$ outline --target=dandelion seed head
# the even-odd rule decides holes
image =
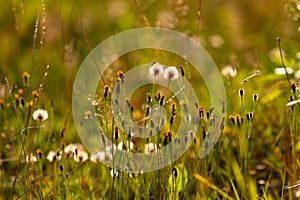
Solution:
[[[176,67],[172,66],[168,67],[166,70],[165,68],[164,74],[164,78],[168,80],[175,80],[179,78],[179,73]]]
[[[32,162],[37,162],[37,158],[34,154],[30,153],[26,156],[26,161],[27,163]]]
[[[56,161],[61,159],[62,155],[61,157],[62,153],[62,151],[58,150],[57,152],[53,151],[50,151],[47,156],[47,160],[50,162]]]
[[[74,160],[77,162],[81,163],[87,160],[88,158],[88,154],[84,151],[80,150],[80,151],[77,152],[79,153],[75,153],[74,156]]]
[[[46,110],[40,109],[36,109],[38,110],[34,111],[33,115],[33,119],[37,121],[43,121],[47,119],[48,117],[48,112]]]
[[[153,143],[147,143],[149,144],[145,144],[144,149],[144,153],[149,154],[153,152],[157,152],[157,145]]]
[[[77,152],[75,151],[82,150],[85,148],[80,144],[75,144],[71,143],[64,148],[64,153],[65,153],[67,157],[70,157],[72,156]]]
[[[164,70],[162,65],[156,62],[153,62],[149,69],[149,73],[153,76],[156,77],[163,73]]]
[[[105,160],[105,152],[104,151],[100,151],[94,154],[90,157],[90,160],[95,163],[97,162],[101,162]]]
[[[237,69],[234,67],[228,65],[226,66],[223,68],[222,67],[221,73],[223,76],[232,78],[236,77],[237,73]]]

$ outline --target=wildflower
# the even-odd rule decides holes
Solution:
[[[124,75],[122,71],[118,71],[118,76],[121,80],[121,81],[124,85],[125,79]]]
[[[284,68],[282,67],[280,68],[276,68],[274,69],[274,73],[277,75],[285,75],[287,73],[288,74],[292,74],[293,73],[293,69],[288,67]]]
[[[23,89],[19,88],[21,89],[18,89],[18,93],[21,97],[23,94]]]
[[[50,151],[47,156],[47,161],[48,159],[50,163],[51,162],[56,161],[61,159],[62,155],[62,151],[60,150],[55,151],[57,152],[54,151]]]
[[[18,102],[20,98],[20,95],[19,94],[15,94],[14,97],[16,102]]]
[[[112,160],[114,154],[117,148],[115,144],[112,145],[108,146],[107,146],[105,150],[106,155],[107,159]]]
[[[23,85],[26,86],[28,85],[28,80],[30,76],[28,72],[23,72],[22,76],[23,78]]]
[[[42,157],[42,151],[39,147],[39,149],[37,149],[36,153],[38,154],[38,158],[41,159]]]
[[[160,64],[156,62],[153,62],[150,67],[149,69],[149,73],[155,77],[156,77],[163,73],[163,66]]]
[[[145,144],[144,148],[144,152],[145,154],[149,154],[153,152],[157,152],[157,145],[153,143],[147,143],[149,144]]]
[[[29,153],[26,157],[26,161],[27,163],[32,162],[37,162],[37,157],[31,153]]]
[[[176,67],[171,66],[167,68],[164,72],[164,78],[170,81],[170,80],[174,80],[178,79],[179,75],[178,70],[177,71]]]
[[[104,151],[99,151],[95,153],[90,156],[90,160],[95,163],[97,162],[101,162],[107,159],[108,160],[112,160],[114,153],[116,149],[116,146],[114,145],[112,146],[107,146]]]
[[[124,142],[119,142],[117,148],[117,149],[121,151],[122,150],[127,150],[128,151],[133,149],[134,145],[135,144],[131,141],[128,141]]]
[[[81,150],[78,150],[80,151],[76,151],[78,152],[74,154],[74,160],[77,162],[81,163],[87,160],[88,159],[88,155],[85,151]]]
[[[87,120],[91,120],[92,118],[92,112],[89,110],[85,112],[84,115],[84,119]]]
[[[294,75],[295,79],[298,80],[300,79],[300,70],[297,70]]]
[[[295,197],[298,198],[300,197],[300,191],[299,186],[294,192]],[[300,6],[299,5],[297,6],[299,9],[300,11]],[[299,183],[298,182],[298,184],[299,184]]]
[[[66,155],[66,157],[72,157],[73,155],[78,153],[78,150],[82,150],[84,149],[82,145],[80,144],[73,144],[71,143],[64,148],[64,152]]]
[[[101,162],[105,160],[105,152],[104,151],[100,151],[95,153],[90,157],[90,160],[95,163],[97,162]]]
[[[34,90],[32,92],[32,96],[36,98],[38,98],[38,91]]]
[[[222,67],[221,73],[222,75],[229,78],[229,77],[232,78],[236,77],[237,73],[237,69],[235,67],[229,65],[225,66],[223,69]]]
[[[26,107],[29,108],[33,106],[34,102],[32,101],[30,101],[26,103]]]
[[[118,175],[118,171],[114,169],[111,169],[110,173],[112,177],[117,177]]]
[[[58,160],[56,158],[56,152],[52,151],[50,151],[47,156],[47,161],[48,159],[50,163],[51,162]]]
[[[38,119],[40,122],[46,120],[48,117],[48,112],[46,110],[40,109],[38,109],[34,111],[33,115],[33,119],[37,121]]]
[[[11,103],[7,103],[6,106],[8,108],[14,109]]]

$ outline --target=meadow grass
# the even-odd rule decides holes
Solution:
[[[300,77],[299,28],[300,2],[296,0],[275,2],[267,6],[260,2],[210,1],[127,1],[119,0],[83,3],[71,1],[35,1],[27,2],[14,0],[4,5],[0,24],[4,27],[0,32],[3,44],[0,54],[1,61],[0,108],[0,199],[211,199],[295,199],[300,197],[299,170],[299,89]],[[144,50],[131,52],[115,60],[101,77],[96,94],[86,97],[95,108],[96,113],[86,109],[82,114],[82,124],[88,125],[92,118],[98,119],[101,130],[98,143],[104,148],[96,152],[88,152],[77,134],[72,117],[72,89],[76,73],[81,63],[94,46],[112,35],[128,29],[149,26],[158,26],[173,29],[186,34],[202,44],[213,58],[222,74],[227,96],[223,101],[222,116],[214,116],[207,87],[203,79],[190,63],[176,55],[158,50]],[[175,161],[163,168],[152,172],[133,173],[132,169],[138,163],[127,163],[126,157],[115,156],[115,149],[126,151],[129,155],[134,153],[159,154],[171,143],[180,146],[190,145],[186,152]],[[153,82],[136,90],[131,97],[125,95],[126,72],[142,63],[149,63],[149,76],[153,77]],[[201,159],[198,155],[204,140],[211,135],[211,127],[216,117],[222,119],[220,137],[209,154]],[[195,116],[188,116],[188,104],[198,114],[199,124],[197,131],[187,131],[186,137],[177,137],[177,130],[182,124],[195,120]],[[198,102],[192,102],[185,90],[185,81],[189,81],[196,93]],[[149,138],[137,138],[138,133],[149,129]],[[166,88],[157,84],[158,76],[168,82]],[[167,157],[152,162],[158,165],[166,163]],[[116,169],[104,165],[103,161],[112,165],[123,163]],[[155,114],[157,105],[166,109]],[[176,91],[169,90],[176,83],[180,89]],[[139,124],[139,129],[131,130],[133,123]],[[176,97],[182,94],[185,100],[179,101]],[[178,149],[172,145],[171,154]],[[116,119],[113,113],[120,113]],[[113,144],[107,145],[108,138]],[[163,66],[158,63],[168,64]]]

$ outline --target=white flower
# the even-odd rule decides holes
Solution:
[[[110,169],[112,170],[110,172],[112,177],[117,177],[118,175],[118,171],[114,169]]]
[[[32,162],[37,162],[37,157],[31,153],[29,153],[26,157],[26,161],[27,163]]]
[[[122,150],[127,150],[128,151],[133,149],[134,145],[132,141],[131,140],[129,144],[129,141],[127,141],[124,143],[122,142],[118,143],[117,149],[121,151]]]
[[[300,78],[300,70],[297,70],[294,75],[295,79],[299,80]]]
[[[101,162],[105,160],[105,152],[104,151],[101,151],[94,153],[90,158],[91,161],[96,163],[97,162]]]
[[[40,109],[38,109],[34,111],[33,115],[33,119],[36,120],[43,121],[47,119],[48,118],[48,114],[46,110]]]
[[[168,67],[166,70],[165,68],[164,74],[164,78],[168,80],[175,80],[179,78],[179,73],[176,67],[172,66]]]
[[[84,149],[82,145],[80,144],[73,144],[71,143],[64,148],[64,152],[66,155],[66,157],[72,157],[73,155],[78,153],[78,151],[83,151]]]
[[[105,160],[112,160],[114,155],[115,155],[115,150],[116,152],[117,148],[115,144],[111,145],[113,146],[110,145],[106,147],[104,151],[99,151],[91,155],[90,160],[93,162],[101,162]]]
[[[237,73],[237,69],[234,67],[228,65],[226,66],[223,68],[222,67],[221,74],[226,77],[230,77],[232,78],[236,77]]]
[[[157,145],[153,143],[147,143],[149,144],[145,144],[144,149],[144,153],[149,154],[153,152],[157,152]]]
[[[52,161],[60,160],[62,156],[62,151],[58,150],[57,152],[51,151],[49,152],[47,156],[47,160],[49,160],[49,162],[54,162]]]
[[[81,151],[76,151],[78,152],[74,154],[74,160],[77,162],[81,163],[87,160],[88,159],[88,155],[85,151],[79,150]]]
[[[153,62],[149,69],[149,73],[154,76],[156,77],[163,73],[163,66],[160,64],[156,62]]]
[[[287,71],[288,74],[292,74],[293,73],[293,69],[288,67],[287,66],[286,71],[285,73],[285,69],[283,67],[281,68],[276,68],[274,69],[274,73],[277,75],[282,75],[286,74]]]

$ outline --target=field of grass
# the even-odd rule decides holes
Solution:
[[[164,1],[148,0],[59,1],[35,0],[30,1],[16,0],[7,1],[1,0],[0,31],[1,50],[0,57],[0,199],[285,199],[300,199],[300,108],[300,0],[259,1],[215,0],[208,1],[168,0]],[[143,27],[161,27],[175,30],[186,35],[202,45],[214,61],[221,74],[226,93],[220,112],[222,116],[215,115],[208,89],[215,85],[205,85],[205,80],[189,62],[175,54],[155,49],[136,50],[121,56],[112,62],[99,81],[96,93],[85,97],[95,107],[95,111],[83,110],[80,119],[74,120],[72,104],[73,86],[78,71],[84,60],[95,47],[108,38],[123,31]],[[179,146],[189,145],[188,149],[173,162],[158,159],[158,165],[168,164],[161,169],[147,172],[114,153],[114,149],[122,150],[128,154],[141,153],[151,155],[165,153],[164,148],[172,143]],[[125,96],[126,73],[136,66],[145,65],[147,73],[151,76],[150,66],[159,67],[152,62],[163,63],[167,86],[157,85],[155,74],[151,74],[154,82],[139,88],[130,96]],[[105,147],[96,152],[90,152],[78,133],[77,121],[86,131],[94,118],[99,122],[98,139],[90,141],[86,135],[88,142]],[[207,156],[199,158],[199,151],[208,144],[202,142],[211,137],[215,120],[221,120],[220,136]],[[179,128],[194,121],[199,125],[196,131],[186,130],[185,136],[181,138],[178,133]],[[131,132],[131,126],[135,121],[143,129],[151,130],[148,138],[138,138],[138,128]],[[164,107],[166,116],[157,115],[152,118],[154,103]],[[188,81],[196,95],[196,103],[186,93],[184,81]],[[118,119],[112,116],[120,111],[114,108],[121,103],[129,108],[129,113],[121,113]],[[175,66],[173,73],[180,73],[171,80],[168,66]],[[176,92],[169,89],[176,85],[180,88]],[[185,114],[192,110],[198,116]],[[114,144],[106,146],[108,139]],[[122,159],[122,166],[115,165]],[[164,126],[156,125],[165,121]],[[116,87],[117,98],[113,92]],[[185,100],[178,100],[179,95]]]

